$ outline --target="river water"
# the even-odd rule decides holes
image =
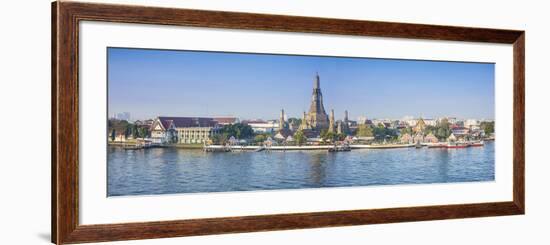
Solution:
[[[376,149],[364,149],[345,152],[330,153],[326,151],[294,151],[207,153],[200,150],[195,150],[168,148],[159,148],[140,150],[127,150],[117,147],[108,147],[108,196],[141,195],[179,193],[217,192],[286,189],[409,184],[490,181],[494,181],[494,142],[488,142],[482,147],[473,147],[462,149],[430,149],[426,148]]]

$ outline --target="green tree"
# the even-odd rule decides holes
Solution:
[[[300,125],[302,120],[298,118],[289,118],[288,121],[289,127],[291,124],[294,128],[298,128]]]
[[[332,142],[339,140],[344,140],[347,135],[343,133],[339,134],[335,132],[331,132],[327,130],[322,130],[320,134],[321,139],[323,139],[323,141],[327,141]]]
[[[374,135],[371,127],[365,124],[360,124],[358,127],[356,132],[356,136],[361,137],[372,137]]]
[[[442,119],[437,123],[436,127],[440,128],[449,129],[450,129],[451,124],[447,121],[449,120],[445,118],[443,119]]]
[[[263,134],[259,134],[254,137],[254,141],[257,143],[262,143],[267,140],[267,136]]]
[[[140,135],[138,126],[135,124],[131,124],[131,131],[133,138],[140,138]]]
[[[406,128],[402,128],[400,131],[401,136],[402,135],[407,134],[412,135],[413,131],[412,133],[412,128],[410,127],[404,127]]]
[[[336,140],[336,134],[333,132],[328,131],[323,135],[325,136],[321,138],[325,141],[327,141],[332,142]]]
[[[226,134],[216,134],[212,136],[211,135],[212,144],[217,145],[224,145],[228,139]]]
[[[373,128],[373,133],[375,138],[378,139],[384,139],[386,136],[386,130],[385,126],[381,123],[379,123],[378,126]]]
[[[398,131],[395,129],[386,128],[386,132],[385,133],[387,137],[388,135],[391,139],[396,140],[397,140],[398,136]]]
[[[226,125],[221,129],[221,133],[229,136],[229,137],[233,136],[239,139],[243,139],[252,138],[254,135],[253,129],[249,125],[240,123]]]
[[[426,135],[431,134],[429,133],[435,134],[437,130],[437,127],[436,126],[432,126],[428,125],[429,126],[426,126],[424,130],[424,134]]]
[[[446,127],[440,127],[437,132],[437,137],[439,137],[444,139],[448,138],[451,134],[452,132],[450,128]]]
[[[149,135],[149,131],[147,127],[139,127],[138,131],[139,133],[139,137],[144,138],[148,137]]]
[[[322,129],[320,132],[320,137],[323,139],[327,138],[326,137],[326,133],[327,135],[328,131],[327,129]]]
[[[440,139],[445,139],[449,137],[447,136],[450,136],[445,128],[439,127],[436,132],[435,136]]]
[[[480,127],[483,131],[484,129],[485,134],[489,135],[490,134],[494,133],[494,129],[495,125],[494,121],[492,122],[485,121],[480,123]]]
[[[302,130],[298,130],[294,135],[294,139],[296,143],[296,144],[300,146],[307,142],[307,138],[304,134]]]
[[[440,139],[446,139],[450,136],[451,132],[450,127],[451,126],[447,119],[441,119],[437,124],[434,130],[435,130],[435,136]]]
[[[385,130],[382,128],[378,127],[374,127],[373,130],[374,137],[377,139],[384,139],[385,137]]]
[[[339,141],[341,141],[345,139],[346,135],[347,134],[341,133],[339,133],[335,135],[335,139]]]
[[[132,125],[128,123],[127,125],[126,123],[125,132],[125,137],[128,138],[131,134],[132,136]]]
[[[116,133],[115,129],[112,129],[111,132],[111,141],[114,141],[116,138]]]

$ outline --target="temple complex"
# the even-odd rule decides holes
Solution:
[[[333,133],[349,133],[350,130],[349,127],[348,113],[346,109],[344,116],[344,120],[340,120],[336,121],[335,118],[334,110],[331,110],[330,115],[326,114],[323,102],[323,98],[320,86],[320,78],[318,74],[316,74],[313,87],[312,98],[309,110],[310,111],[306,113],[304,110],[299,130],[300,130],[309,135],[319,135],[321,131],[326,130]]]
[[[320,79],[318,73],[314,82],[314,86],[312,94],[312,99],[309,111],[307,116],[307,120],[308,128],[306,129],[311,129],[317,131],[321,131],[321,130],[329,128],[329,120],[328,116],[325,111],[323,103],[323,99],[321,90],[320,85]]]

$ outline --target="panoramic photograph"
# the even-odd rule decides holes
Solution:
[[[107,126],[107,197],[123,196],[326,188],[495,181],[495,64],[490,63],[296,55],[292,54],[266,54],[179,50],[144,49],[109,47],[107,51],[107,87],[108,91]]]

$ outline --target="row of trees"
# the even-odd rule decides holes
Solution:
[[[342,133],[331,132],[325,129],[320,132],[320,138],[324,140],[322,141],[340,141],[345,139],[346,135]]]
[[[406,127],[399,130],[387,128],[382,124],[376,126],[372,125],[360,124],[356,131],[356,136],[361,137],[373,137],[378,140],[385,139],[397,139],[398,135],[402,135],[406,134],[413,135],[414,133],[412,127]],[[433,126],[426,126],[423,131],[424,135],[432,134],[440,139],[445,139],[449,137],[452,133],[451,129],[451,125],[446,119],[442,119],[437,125]],[[481,122],[481,128],[488,134],[494,132],[494,122]]]
[[[300,146],[306,143],[307,142],[307,138],[302,130],[298,130],[294,135],[294,139],[296,144]]]
[[[251,127],[248,125],[239,123],[235,123],[237,124],[225,125],[219,132],[219,133],[211,137],[212,143],[215,144],[226,144],[232,136],[238,139],[253,139],[254,143],[260,144],[266,141],[270,137],[274,136],[270,133],[263,133],[255,134]],[[294,142],[298,145],[302,145],[307,142],[307,138],[302,130],[297,130],[293,136]]]
[[[396,139],[398,135],[397,130],[393,129],[387,128],[382,124],[380,124],[376,126],[371,125],[361,124],[360,126],[359,124],[356,132],[356,136],[361,137],[373,137],[378,140],[388,139]]]
[[[115,140],[117,135],[124,135],[125,138],[131,137],[136,138],[142,138],[149,137],[150,133],[148,127],[144,126],[139,126],[136,124],[132,124],[125,120],[110,119],[108,122],[108,128],[110,135],[111,140]]]
[[[290,128],[291,124],[293,128],[299,128],[299,127],[302,123],[302,119],[296,118],[289,118],[287,124]]]
[[[439,139],[446,139],[450,136],[452,132],[451,129],[451,125],[448,121],[447,119],[443,119],[437,123],[436,126],[426,126],[425,130],[426,135],[431,133]]]
[[[436,126],[426,126],[424,132],[426,135],[431,133],[435,136],[440,139],[447,139],[451,134],[452,133],[451,129],[451,125],[446,119],[442,119]],[[480,127],[485,133],[487,135],[494,133],[494,122],[491,122],[485,121],[480,123]]]
[[[249,139],[253,137],[254,137],[254,132],[251,126],[250,126],[246,124],[238,123],[234,123],[236,124],[225,125],[221,128],[218,134],[214,135],[211,139],[214,144],[225,144],[229,140],[231,136],[235,137],[237,139]]]

